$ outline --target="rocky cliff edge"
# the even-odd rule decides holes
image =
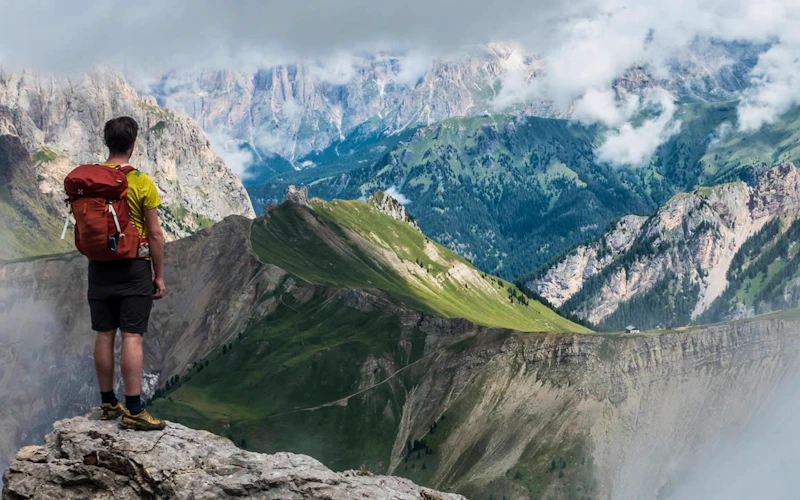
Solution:
[[[458,495],[440,493],[420,487],[405,479],[374,475],[365,471],[332,472],[319,462],[307,456],[284,453],[269,455],[250,452],[237,448],[231,441],[205,431],[198,431],[171,422],[164,431],[144,433],[120,430],[115,422],[100,421],[96,413],[56,422],[44,445],[22,448],[4,475],[3,500],[58,498],[62,500],[93,498],[98,499],[216,499],[223,498],[286,499],[392,499],[455,500],[464,498]]]

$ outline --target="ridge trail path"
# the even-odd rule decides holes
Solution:
[[[315,411],[323,408],[340,405],[343,406],[352,398],[358,396],[374,389],[394,379],[402,372],[414,366],[419,363],[440,353],[455,344],[473,336],[473,334],[438,349],[424,356],[413,362],[408,364],[397,370],[387,377],[379,382],[344,397],[318,405],[314,406],[294,409],[267,416],[266,419],[276,418],[284,415],[309,411]]]

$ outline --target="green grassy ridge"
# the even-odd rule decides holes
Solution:
[[[286,202],[271,210],[266,218],[260,219],[253,224],[251,238],[254,250],[262,261],[282,268],[310,284],[382,290],[412,309],[447,318],[465,318],[480,325],[515,329],[520,331],[589,332],[585,328],[571,323],[536,301],[521,302],[522,293],[515,285],[479,272],[460,256],[430,240],[408,224],[391,218],[363,202],[336,200],[331,202],[314,201],[310,208]],[[449,273],[460,270],[468,273],[467,279],[454,279]]]

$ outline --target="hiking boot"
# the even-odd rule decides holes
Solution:
[[[128,429],[146,431],[163,430],[166,426],[165,422],[155,417],[144,407],[139,414],[131,414],[126,408],[120,422],[119,427],[123,429]]]
[[[124,411],[124,407],[121,402],[117,402],[115,406],[108,403],[103,403],[101,406],[101,420],[113,420],[120,417]]]

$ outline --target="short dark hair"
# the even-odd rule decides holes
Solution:
[[[107,121],[104,128],[104,142],[112,154],[117,153],[124,153],[135,143],[137,136],[139,127],[137,123],[133,118],[126,116],[121,116]]]

